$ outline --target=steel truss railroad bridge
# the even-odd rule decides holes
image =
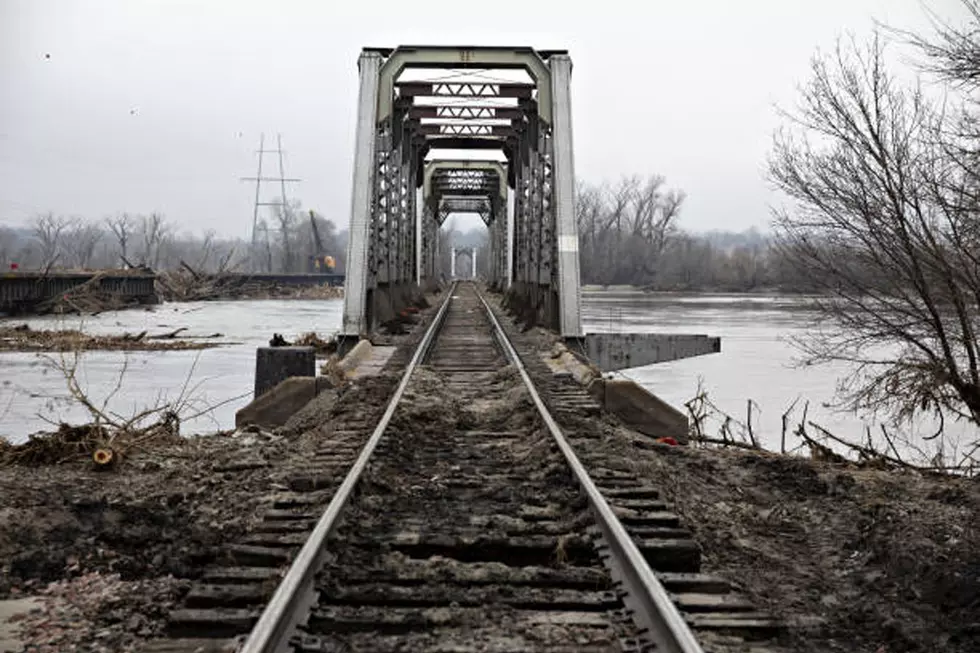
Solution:
[[[341,343],[344,351],[406,306],[417,294],[440,283],[438,231],[451,213],[476,213],[489,230],[489,287],[506,293],[508,307],[526,324],[547,327],[578,346],[603,369],[611,370],[720,351],[718,338],[645,334],[584,334],[582,324],[570,84],[573,65],[567,51],[511,47],[402,46],[395,48],[364,48],[359,58],[359,91],[345,297]],[[402,79],[407,71],[434,70],[444,73],[423,81]],[[461,158],[460,151],[483,152],[482,159]],[[446,69],[473,72],[465,78],[445,74]],[[522,70],[524,81],[501,81],[500,73],[518,79]]]

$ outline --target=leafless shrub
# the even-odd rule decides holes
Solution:
[[[27,443],[15,445],[5,441],[0,444],[0,464],[52,464],[79,457],[91,457],[99,467],[108,467],[115,464],[123,457],[150,446],[179,440],[182,423],[210,415],[220,406],[243,398],[248,393],[217,403],[208,402],[201,394],[203,380],[193,381],[199,357],[195,358],[176,398],[167,398],[161,395],[152,404],[125,414],[116,411],[110,406],[113,400],[123,388],[129,366],[129,356],[125,358],[111,388],[100,398],[96,398],[79,380],[80,350],[54,356],[43,356],[46,365],[64,376],[70,400],[87,410],[90,420],[83,425],[71,425],[50,420],[45,415],[40,416],[55,427],[54,431],[33,436]]]
[[[802,398],[798,398],[781,414],[781,431],[779,453],[791,455],[807,454],[815,460],[888,469],[908,469],[973,477],[980,472],[980,441],[961,446],[941,431],[929,442],[932,451],[927,451],[918,440],[907,433],[878,424],[879,435],[865,424],[863,437],[837,435],[810,418],[808,401],[798,410]],[[753,414],[759,412],[759,406],[752,399],[747,399],[747,415],[744,421],[732,416],[713,402],[699,380],[697,395],[684,404],[689,414],[691,440],[695,445],[711,447],[732,447],[765,451],[766,433],[759,433],[759,426],[753,423]]]

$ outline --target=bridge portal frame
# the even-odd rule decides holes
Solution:
[[[508,182],[515,194],[513,228],[504,230],[510,255],[505,266],[494,267],[496,276],[506,272],[509,298],[526,320],[555,330],[568,339],[581,337],[579,260],[575,205],[570,83],[572,64],[566,51],[539,51],[524,47],[404,46],[395,49],[365,48],[359,58],[359,92],[342,337],[355,339],[367,334],[420,290],[426,266],[418,264],[423,252],[421,237],[435,224],[419,215],[415,189],[424,183],[419,174],[430,149],[441,148],[501,149],[508,158]],[[494,114],[513,116],[510,127],[493,124],[421,125],[418,115],[431,114],[433,107],[413,104],[415,96],[445,96],[516,99],[518,104],[495,109]],[[399,83],[401,71],[410,68],[512,68],[525,70],[535,86],[500,83]]]

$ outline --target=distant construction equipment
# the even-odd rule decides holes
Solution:
[[[314,253],[308,257],[308,272],[314,274],[333,274],[335,270],[336,264],[334,257],[325,253],[325,249],[316,224],[315,215],[315,211],[309,210],[310,222],[314,243]]]

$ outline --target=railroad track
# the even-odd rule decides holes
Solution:
[[[239,653],[424,651],[470,653],[651,651],[677,653],[779,650],[765,644],[777,625],[720,579],[699,573],[700,549],[652,486],[615,466],[588,431],[564,433],[554,416],[589,414],[597,407],[580,387],[550,373],[539,358],[503,324],[471,283],[452,287],[421,340],[385,412],[352,465],[349,453],[323,462],[350,464],[346,477],[330,489],[331,500],[309,535],[310,515],[302,503],[286,506],[276,516],[286,525],[279,538],[302,545],[260,616],[254,608],[238,608],[236,627],[255,624]],[[223,575],[217,594],[232,597],[246,576],[266,575],[265,594],[278,576],[270,559],[255,570]],[[153,651],[195,650],[177,643]],[[211,619],[234,608],[211,608]],[[257,590],[253,582],[248,591],[254,602]],[[206,626],[193,634],[207,636]]]

